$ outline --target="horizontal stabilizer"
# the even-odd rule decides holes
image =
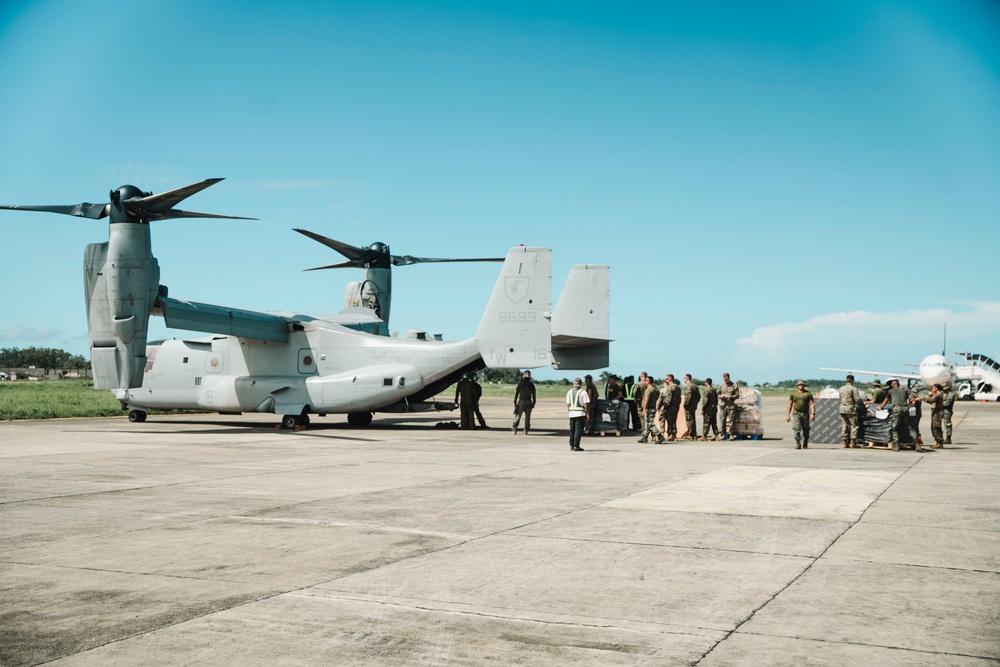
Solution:
[[[157,300],[167,327],[179,329],[238,336],[275,342],[288,342],[288,328],[287,321],[283,316],[266,313],[236,309],[220,306],[180,300],[162,296]]]
[[[563,370],[590,370],[609,366],[610,318],[610,271],[607,265],[575,265],[571,269],[552,318],[551,350],[553,367]]]

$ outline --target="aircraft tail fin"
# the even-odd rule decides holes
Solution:
[[[588,370],[606,368],[609,364],[610,322],[610,268],[605,265],[575,265],[571,269],[553,314],[551,340],[552,365],[561,370]]]
[[[492,368],[532,368],[549,364],[551,335],[549,316],[551,305],[551,249],[519,246],[509,250],[474,339],[486,366]]]

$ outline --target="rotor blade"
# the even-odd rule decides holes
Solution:
[[[72,205],[33,206],[17,205],[1,205],[0,209],[46,212],[71,215],[79,217],[84,217],[94,219],[99,219],[108,216],[108,204],[93,204],[85,202],[80,204]]]
[[[305,269],[305,271],[311,271],[327,269],[344,268],[357,268],[358,264],[353,261],[340,262],[341,263]]]
[[[145,213],[154,212],[164,212],[168,211],[181,201],[202,190],[223,180],[222,178],[213,178],[163,193],[150,195],[145,197],[127,199],[126,206],[131,210],[139,210]]]
[[[304,229],[295,228],[294,231],[304,235],[336,251],[354,262],[361,262],[361,264],[354,263],[348,265],[353,266],[363,266],[364,262],[369,261],[370,251],[346,244],[312,232]],[[332,265],[329,267],[316,267],[319,268],[338,268],[342,265]]]
[[[402,266],[418,263],[439,262],[503,262],[505,258],[464,258],[460,259],[438,258],[430,258],[416,257],[408,255],[399,256],[393,255],[391,261],[393,265]]]
[[[146,211],[142,217],[153,220],[161,220],[183,218],[215,218],[228,219],[251,220],[259,220],[255,218],[206,213],[192,212],[175,209],[171,209],[163,212],[152,212]]]

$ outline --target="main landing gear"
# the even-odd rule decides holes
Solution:
[[[283,415],[281,422],[281,428],[291,430],[301,430],[308,426],[310,422],[309,417],[306,413],[301,415]]]
[[[141,410],[131,410],[128,415],[129,422],[142,422],[146,421],[147,413]]]
[[[362,427],[370,425],[372,422],[373,416],[373,412],[356,412],[352,413],[348,413],[347,417],[349,425],[357,427]]]

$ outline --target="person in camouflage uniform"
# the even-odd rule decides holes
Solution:
[[[858,406],[860,402],[860,395],[858,390],[854,385],[855,377],[849,373],[846,377],[846,384],[839,389],[840,407],[839,412],[842,423],[842,448],[857,447],[858,427]]]
[[[638,441],[640,443],[647,443],[652,436],[656,436],[655,444],[659,444],[665,442],[661,432],[656,423],[657,406],[659,397],[659,392],[648,376],[645,379],[645,385],[642,396],[642,406],[641,410],[644,417],[642,436]]]
[[[923,401],[931,405],[931,429],[935,444],[930,447],[933,449],[938,449],[942,448],[945,440],[942,427],[945,399],[945,393],[941,384],[934,384],[928,396],[922,398]]]
[[[720,409],[719,416],[719,430],[725,440],[736,437],[734,432],[736,417],[736,401],[739,397],[739,388],[737,384],[731,381],[729,373],[723,373],[723,381],[717,391]]]
[[[815,421],[815,403],[813,395],[806,389],[806,382],[800,379],[797,383],[797,391],[790,393],[788,408],[786,416],[786,422],[791,422],[797,449],[807,449],[810,430],[810,419]]]
[[[648,372],[642,371],[639,376],[635,391],[635,402],[637,411],[639,415],[639,419],[637,428],[641,431],[645,420],[645,415],[643,411],[643,394],[648,385],[647,381],[648,377]]]
[[[686,439],[694,440],[698,440],[697,431],[696,416],[698,405],[700,401],[700,393],[698,387],[693,381],[691,374],[686,374],[684,378],[686,387],[682,403],[685,413],[687,432]]]
[[[664,423],[663,429],[667,434],[666,441],[677,441],[677,419],[679,412],[681,400],[680,388],[672,374],[668,374],[661,389],[657,405],[657,411],[660,420]]]
[[[890,382],[891,386],[879,407],[883,410],[890,402],[893,407],[890,420],[891,436],[891,449],[899,452],[900,437],[899,432],[901,427],[905,426],[915,447],[918,447],[917,441],[918,437],[911,424],[909,412],[910,400],[907,389],[901,388],[898,380],[894,379]]]
[[[951,442],[952,432],[952,417],[957,394],[953,387],[949,386],[945,389],[943,397],[942,428],[943,434],[943,444],[949,445],[953,443]]]
[[[714,431],[714,441],[720,441],[719,430],[716,421],[718,402],[718,394],[716,389],[712,383],[712,378],[707,378],[704,383],[704,399],[702,404],[703,428],[703,435],[699,440],[704,441],[708,440],[710,431]]]
[[[885,397],[887,391],[881,386],[881,380],[875,379],[873,383],[873,387],[870,398],[864,403],[867,405],[880,405]]]

